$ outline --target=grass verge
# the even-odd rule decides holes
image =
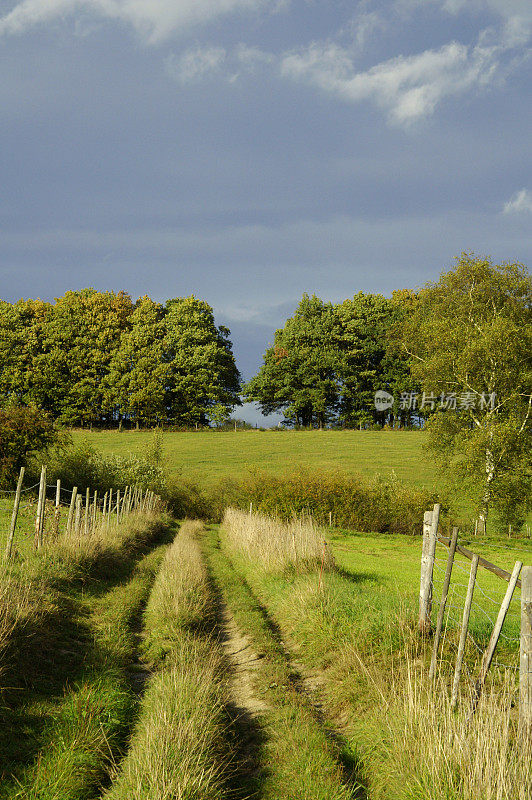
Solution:
[[[249,784],[250,795],[255,789],[262,800],[301,800],[341,800],[363,796],[356,774],[356,764],[350,751],[327,733],[299,683],[276,632],[274,625],[241,576],[236,573],[230,561],[218,546],[218,534],[216,528],[211,528],[206,543],[208,558],[213,577],[221,592],[226,603],[238,626],[249,638],[255,651],[260,655],[260,666],[254,673],[254,689],[257,695],[265,701],[266,708],[259,721],[261,734],[258,758],[262,768],[254,783]],[[319,539],[315,542],[313,528],[309,527],[309,541],[305,553],[311,552],[313,540],[317,546],[316,555],[321,551]],[[294,553],[290,526],[284,526],[289,553]],[[276,559],[281,552],[283,562],[288,553],[281,548],[272,549]],[[260,539],[260,520],[255,532],[259,532],[257,543]],[[298,559],[299,567],[303,568],[304,559]],[[298,533],[301,541],[304,533],[302,529]]]
[[[321,581],[316,571],[272,570],[267,559],[249,558],[245,536],[240,542],[234,530],[221,535],[229,563],[228,569],[247,583],[258,604],[264,608],[286,645],[292,648],[309,676],[319,680],[319,698],[327,719],[343,735],[358,758],[370,800],[531,800],[530,747],[519,737],[515,704],[515,680],[511,673],[492,673],[476,714],[468,724],[468,696],[457,713],[450,710],[447,671],[434,691],[428,689],[426,679],[427,654],[415,635],[414,593],[400,596],[376,576],[357,567],[350,571],[324,571]]]
[[[0,797],[39,800],[82,800],[95,797],[107,781],[113,762],[121,757],[138,700],[131,687],[128,670],[137,653],[132,626],[147,599],[164,547],[159,544],[164,527],[161,518],[133,516],[106,539],[106,531],[99,531],[94,541],[60,542],[29,562],[12,568],[17,575],[4,574],[2,584],[9,586],[9,580],[24,588],[26,602],[4,643],[4,670],[0,721],[10,732],[0,746],[3,770],[0,780]],[[7,595],[3,608],[4,614],[20,605],[20,589]]]

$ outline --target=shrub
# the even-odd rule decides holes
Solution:
[[[401,483],[393,473],[389,479],[378,476],[371,481],[358,474],[350,475],[338,472],[300,470],[281,476],[254,470],[238,481],[224,481],[219,487],[217,497],[213,498],[212,504],[216,509],[216,517],[221,518],[224,508],[230,505],[247,510],[252,501],[254,510],[286,519],[302,514],[310,514],[319,524],[327,524],[331,513],[334,525],[358,530],[397,533],[411,533],[418,528],[423,517],[423,512],[435,502],[434,493]]]
[[[129,455],[104,454],[85,441],[73,447],[58,449],[53,452],[48,463],[48,473],[52,481],[59,477],[65,487],[79,486],[80,491],[88,487],[104,492],[111,488],[124,490],[126,486],[138,486],[144,489],[150,489],[163,497],[166,490],[164,475],[160,466],[151,459]]]
[[[8,405],[0,409],[0,485],[10,487],[16,479],[21,467],[26,465],[28,459],[37,452],[45,450],[55,443],[66,440],[67,434],[56,428],[52,419],[34,406],[27,406]]]

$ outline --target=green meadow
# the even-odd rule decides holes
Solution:
[[[421,487],[438,491],[442,488],[438,470],[424,446],[425,437],[423,431],[408,431],[388,430],[380,431],[332,430],[288,431],[282,430],[214,431],[164,432],[163,437],[163,467],[169,478],[178,476],[208,488],[226,477],[238,478],[253,468],[279,474],[300,467],[329,471],[337,470],[350,474],[357,472],[369,477],[379,474],[387,478],[394,472],[399,480]],[[149,449],[154,436],[152,431],[90,431],[76,429],[72,433],[75,444],[85,440],[95,447],[107,453],[143,455]],[[474,514],[470,499],[465,494],[453,496],[453,504],[462,524],[472,529]]]
[[[332,430],[293,431],[252,430],[233,432],[204,431],[194,432],[165,432],[163,439],[163,456],[165,469],[170,476],[179,474],[205,485],[212,484],[220,478],[241,474],[252,467],[278,472],[300,466],[330,470],[339,469],[349,473],[356,471],[372,476],[376,473],[389,474],[394,469],[399,479],[430,488],[437,485],[437,472],[423,448],[424,434],[420,431],[336,431]],[[104,452],[143,454],[154,436],[151,431],[125,431],[121,432],[73,430],[74,442],[85,439]]]

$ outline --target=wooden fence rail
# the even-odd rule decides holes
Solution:
[[[508,584],[495,621],[489,642],[483,653],[478,676],[472,693],[469,717],[475,712],[488,674],[508,611],[516,588],[521,589],[521,615],[519,678],[520,695],[519,716],[521,730],[532,736],[532,566],[523,566],[522,561],[517,561],[511,573],[458,543],[458,529],[454,528],[452,538],[443,536],[438,532],[439,506],[435,506],[433,511],[426,511],[424,517],[421,565],[419,620],[419,633],[425,640],[431,633],[431,618],[434,568],[436,544],[440,543],[449,549],[430,661],[429,680],[433,681],[436,673],[444,616],[451,582],[455,554],[460,553],[472,562],[463,611],[458,648],[451,693],[451,705],[455,708],[458,702],[459,687],[478,567],[482,567]],[[518,578],[522,571],[522,580]]]

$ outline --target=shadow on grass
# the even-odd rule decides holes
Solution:
[[[96,640],[90,620],[90,601],[100,599],[114,588],[130,580],[140,558],[159,545],[172,540],[171,531],[162,527],[151,531],[148,536],[137,538],[124,547],[104,553],[85,569],[82,578],[77,570],[68,580],[67,574],[49,575],[46,581],[48,594],[45,598],[46,607],[37,609],[35,615],[13,630],[2,655],[2,673],[0,679],[0,725],[10,733],[0,739],[0,798],[9,798],[14,785],[39,757],[54,735],[54,729],[66,698],[86,681],[94,677],[95,670],[105,670],[105,664],[113,664],[113,653]],[[125,745],[132,725],[126,725],[117,746]]]

